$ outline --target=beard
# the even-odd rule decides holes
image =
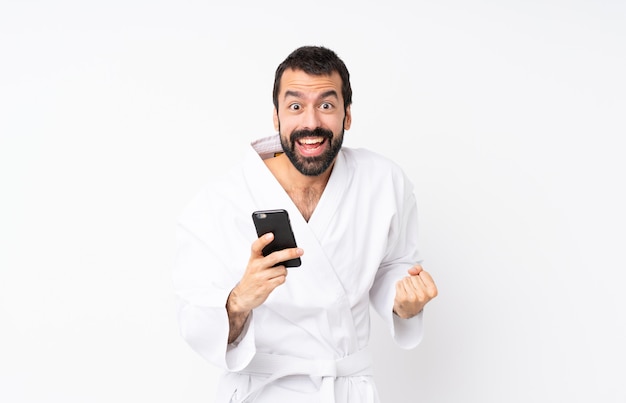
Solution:
[[[283,151],[297,170],[304,175],[309,176],[318,176],[325,172],[332,164],[341,149],[343,140],[344,131],[343,126],[340,134],[335,138],[334,134],[330,130],[319,127],[313,130],[306,129],[293,131],[288,139],[279,134]],[[324,141],[329,143],[325,152],[321,155],[313,157],[305,157],[296,153],[295,144],[299,139],[306,137],[323,137]]]

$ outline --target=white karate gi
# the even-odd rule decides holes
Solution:
[[[177,227],[178,251],[174,272],[175,291],[180,300],[179,319],[181,334],[195,351],[225,372],[218,389],[217,402],[379,402],[366,353],[370,329],[369,308],[370,302],[387,324],[397,344],[406,349],[415,347],[422,338],[422,313],[405,321],[392,313],[396,284],[419,259],[417,248],[417,210],[412,185],[398,166],[387,159],[367,150],[343,148],[339,153],[328,183],[308,224],[262,160],[282,148],[276,135],[254,142],[242,165],[206,187],[183,211]],[[288,210],[298,246],[304,250],[301,267],[290,268],[285,283],[274,290],[262,305],[253,310],[240,337],[228,346],[229,323],[225,306],[228,295],[243,275],[249,259],[250,246],[257,237],[251,216],[254,210],[279,208]]]

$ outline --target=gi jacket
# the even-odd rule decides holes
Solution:
[[[378,154],[362,149],[343,148],[339,153],[326,187],[310,220],[306,222],[287,194],[264,164],[263,159],[280,150],[278,135],[256,141],[241,165],[218,180],[208,184],[186,208],[180,217],[177,228],[178,251],[174,275],[175,288],[180,301],[179,318],[181,333],[193,349],[209,361],[226,371],[219,393],[218,401],[320,401],[322,395],[330,393],[337,402],[378,401],[370,373],[361,358],[369,340],[370,303],[387,324],[395,341],[403,348],[414,348],[422,338],[422,313],[409,320],[402,320],[392,313],[396,282],[407,275],[407,270],[420,261],[417,248],[417,209],[412,185],[399,166]],[[227,344],[229,325],[225,305],[230,292],[243,275],[249,258],[250,248],[257,236],[251,217],[252,211],[279,208],[288,211],[298,246],[304,250],[301,267],[290,268],[285,283],[274,290],[265,302],[251,314],[240,337],[233,343]],[[265,362],[274,363],[272,357],[289,357],[316,366],[310,372],[294,369],[295,373],[272,377],[293,362],[275,363],[276,368],[260,371],[262,357],[269,357]],[[327,367],[329,362],[351,363],[349,376]]]

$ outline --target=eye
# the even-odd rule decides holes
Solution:
[[[292,103],[294,104],[290,104],[289,107],[290,110],[297,111],[301,109],[301,105],[297,103]]]
[[[333,106],[332,104],[328,102],[325,102],[320,105],[320,107],[321,109],[326,110],[330,110],[334,107]]]

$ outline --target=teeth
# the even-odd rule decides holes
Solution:
[[[300,143],[309,145],[319,143],[324,139],[318,138],[305,138],[300,140]]]

